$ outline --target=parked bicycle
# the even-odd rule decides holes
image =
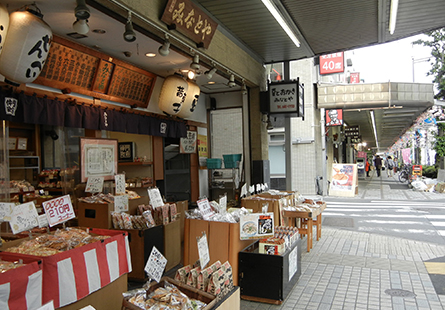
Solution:
[[[400,168],[399,172],[399,176],[398,177],[399,181],[403,183],[408,182],[408,184],[411,178],[411,167],[408,165],[404,165]]]

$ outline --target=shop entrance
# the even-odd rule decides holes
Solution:
[[[191,201],[191,187],[190,164],[190,154],[180,154],[180,138],[165,138],[164,143],[165,176],[165,196],[168,201],[179,201],[186,200]]]

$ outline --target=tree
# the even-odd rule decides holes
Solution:
[[[432,69],[426,74],[429,76],[433,76],[434,78],[433,82],[435,83],[438,90],[438,93],[433,97],[436,99],[445,100],[445,28],[429,31],[425,34],[430,38],[425,40],[421,39],[413,42],[413,45],[421,45],[426,46],[431,48],[431,54],[433,58],[435,58],[431,60]]]

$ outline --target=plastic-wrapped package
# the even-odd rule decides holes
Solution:
[[[203,217],[201,213],[198,208],[193,208],[195,209],[185,210],[184,214],[185,213],[186,218],[193,219],[203,219]]]

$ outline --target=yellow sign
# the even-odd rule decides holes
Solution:
[[[203,135],[198,135],[198,151],[199,157],[203,157],[207,158],[208,156],[207,140],[207,136]]]

